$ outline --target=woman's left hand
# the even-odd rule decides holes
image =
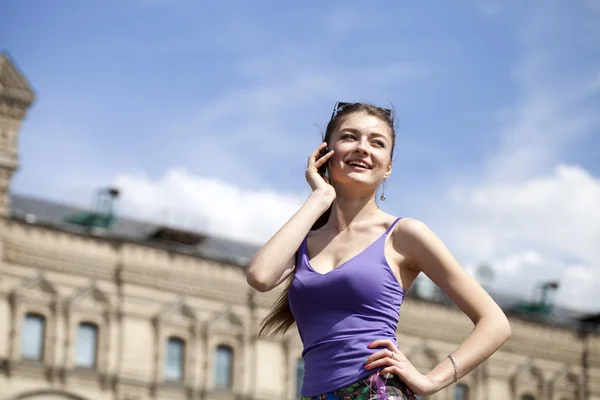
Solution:
[[[434,383],[430,378],[420,373],[405,356],[395,345],[390,339],[383,339],[381,340],[376,340],[367,346],[370,348],[383,347],[385,348],[367,357],[365,369],[369,370],[384,366],[384,368],[379,373],[382,375],[389,373],[396,375],[416,394],[425,396],[435,393],[436,389]]]

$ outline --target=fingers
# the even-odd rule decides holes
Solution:
[[[371,369],[387,365],[396,365],[396,360],[395,360],[391,357],[385,356],[387,357],[384,357],[376,358],[372,360],[366,365],[365,364],[365,369]]]
[[[331,150],[322,157],[315,161],[315,167],[317,167],[317,168],[321,166],[325,163],[333,156],[334,150]]]
[[[308,164],[314,163],[318,156],[321,150],[327,146],[327,144],[326,142],[322,142],[311,154],[308,159]]]
[[[419,373],[403,353],[398,349],[393,341],[389,339],[380,339],[373,342],[368,345],[369,348],[382,347],[382,349],[369,356],[365,362],[365,370],[378,370],[377,375],[385,376],[390,373],[397,376],[406,383],[409,388],[416,394],[423,394],[432,393],[431,389],[433,385],[433,382],[428,382],[426,377]]]
[[[367,346],[368,348],[385,347],[394,352],[399,352],[399,350],[393,342],[389,339],[380,339],[372,342]]]
[[[394,354],[391,350],[387,349],[385,349],[374,353],[368,357],[366,361],[364,362],[367,364],[371,363],[379,359],[388,358],[394,359],[392,358],[394,358],[393,354]]]
[[[407,359],[391,340],[387,339],[382,339],[380,340],[376,340],[368,345],[369,348],[381,347],[385,347],[385,348],[372,354],[366,359],[365,364],[367,364],[365,368],[370,369],[382,366],[397,365]]]
[[[385,357],[379,358],[374,360],[366,365],[365,364],[365,369],[369,370],[384,366],[398,366],[398,361],[390,357]]]
[[[393,374],[397,376],[402,379],[403,377],[402,370],[396,366],[390,366],[379,371],[378,374],[380,375]]]

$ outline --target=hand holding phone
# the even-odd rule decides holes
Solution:
[[[329,182],[329,178],[325,175],[328,162],[334,155],[335,150],[327,148],[327,143],[323,142],[312,152],[308,159],[307,167],[305,175],[307,181],[313,191],[318,191],[322,194],[325,194],[327,198],[332,201],[336,198],[335,190]]]
[[[327,175],[326,174],[327,164],[327,162],[317,168],[318,173],[323,176]],[[320,152],[318,158],[317,156],[317,160],[323,157],[328,153],[330,152],[330,149],[328,147],[324,147]]]

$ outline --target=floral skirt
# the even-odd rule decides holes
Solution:
[[[396,375],[390,374],[385,377],[374,373],[367,377],[345,387],[327,393],[312,397],[302,396],[300,400],[416,400],[416,396],[412,392]]]

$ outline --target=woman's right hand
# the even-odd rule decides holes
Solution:
[[[318,173],[318,168],[327,163],[334,153],[335,151],[331,150],[321,158],[318,158],[321,151],[323,149],[327,146],[327,143],[323,142],[317,148],[309,157],[305,177],[313,192],[322,192],[332,203],[336,196],[335,190],[329,182],[328,178]]]

